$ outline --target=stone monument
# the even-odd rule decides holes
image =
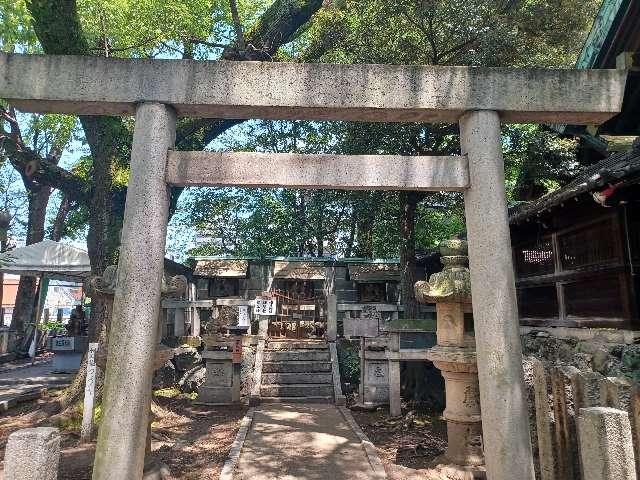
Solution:
[[[415,284],[416,299],[421,303],[435,303],[437,315],[437,345],[429,350],[427,356],[441,372],[445,380],[446,404],[444,415],[447,422],[448,444],[445,454],[436,460],[436,464],[446,464],[452,468],[462,470],[473,475],[473,478],[484,478],[484,463],[478,375],[472,322],[468,322],[465,329],[465,313],[471,313],[471,286],[466,241],[456,238],[441,242],[440,251],[444,268],[441,272],[433,274],[428,281],[422,281]]]

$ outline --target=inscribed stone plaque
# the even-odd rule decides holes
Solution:
[[[377,337],[379,333],[378,328],[378,320],[374,318],[354,318],[350,316],[345,316],[343,323],[344,336],[347,338],[358,337],[366,337],[370,338]]]
[[[366,360],[367,370],[367,383],[371,385],[376,384],[381,384],[388,385],[388,361],[372,361]]]
[[[206,361],[206,380],[205,385],[210,387],[231,386],[232,382],[232,361],[218,362]]]

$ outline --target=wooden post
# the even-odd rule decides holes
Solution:
[[[93,420],[95,393],[96,370],[95,355],[98,349],[99,343],[90,343],[87,354],[87,360],[85,388],[83,407],[83,414],[81,434],[81,442],[88,442],[91,440],[93,433]]]

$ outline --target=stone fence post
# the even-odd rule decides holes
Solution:
[[[327,294],[327,332],[326,337],[328,342],[335,342],[337,337],[337,296],[332,293]]]
[[[628,413],[624,411],[606,407],[581,408],[578,419],[578,433],[580,448],[580,456],[584,480],[636,480],[636,473],[631,430]]]
[[[5,451],[4,472],[4,480],[56,480],[60,455],[60,436],[57,428],[45,427],[41,428],[32,428],[19,430],[11,434],[8,439]]]

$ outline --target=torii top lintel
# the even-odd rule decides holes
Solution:
[[[626,76],[626,70],[563,70],[381,65],[353,65],[215,61],[124,59],[78,56],[0,54],[0,96],[25,111],[96,115],[132,115],[138,103],[146,101],[173,105],[180,116],[244,119],[252,118],[408,122],[455,122],[466,110],[491,110],[499,112],[503,122],[600,124],[619,112],[622,105]]]

